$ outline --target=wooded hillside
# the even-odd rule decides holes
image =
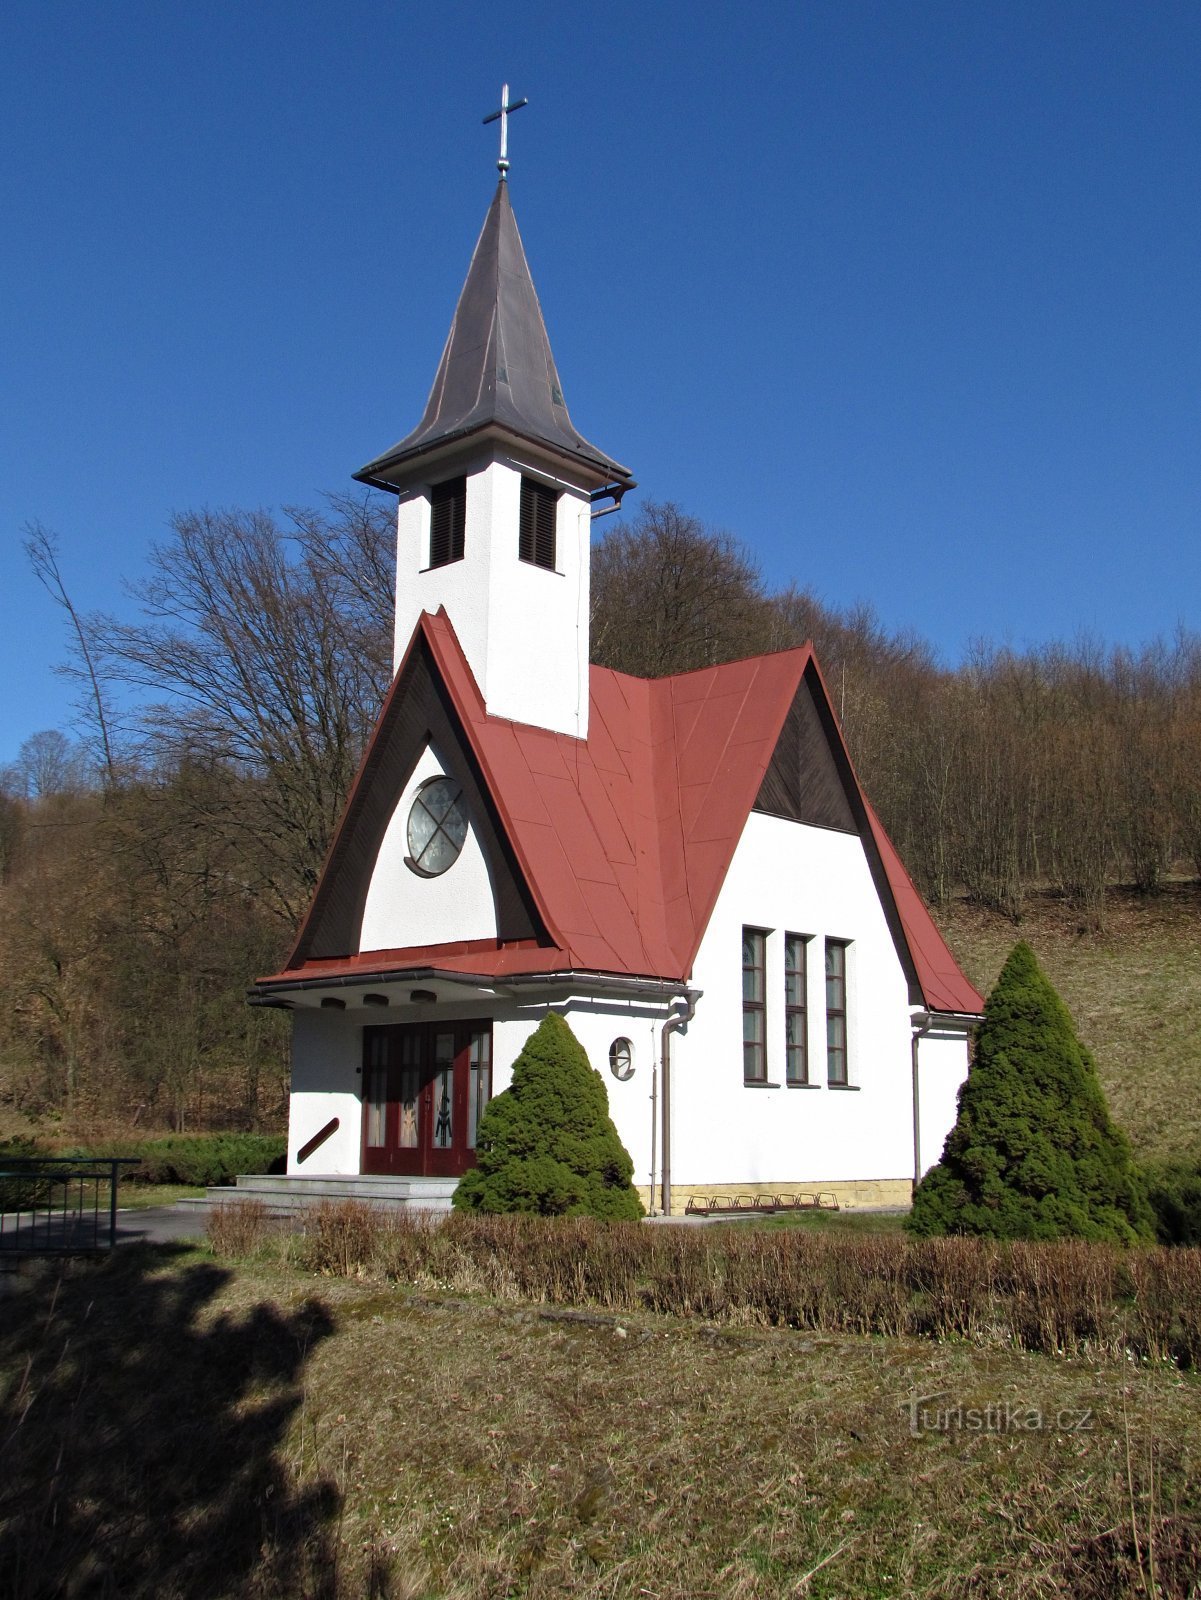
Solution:
[[[0,783],[0,1122],[54,1118],[71,1131],[116,1124],[262,1127],[285,1114],[286,1035],[278,1017],[244,1005],[246,982],[279,962],[308,896],[391,672],[393,505],[341,496],[317,511],[200,513],[179,516],[132,590],[130,616],[79,618],[50,536],[35,528],[29,544],[36,569],[65,614],[85,738],[47,731],[28,741]],[[1201,1148],[1201,1125],[1178,1113],[1178,1089],[1201,1087],[1196,896],[1183,886],[1201,875],[1201,639],[1183,634],[1133,652],[1079,640],[1025,652],[980,645],[958,669],[945,668],[922,639],[885,630],[868,609],[835,610],[804,590],[768,591],[744,548],[669,505],[648,505],[632,523],[612,525],[594,547],[592,641],[598,663],[653,676],[812,640],[866,789],[974,980],[987,988],[1021,925],[1072,1009],[1080,974],[1081,1032],[1097,1056],[1114,1111],[1140,1146],[1159,1151]]]

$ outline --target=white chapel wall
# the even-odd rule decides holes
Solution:
[[[491,877],[474,828],[470,828],[460,855],[448,872],[434,878],[424,878],[404,864],[408,854],[407,823],[414,796],[424,782],[446,770],[434,748],[426,746],[388,824],[373,871],[366,900],[358,950],[365,951],[497,937],[497,918]]]
[[[422,611],[435,612],[444,605],[490,714],[579,737],[586,737],[589,699],[588,664],[590,503],[586,492],[560,486],[556,527],[556,570],[550,571],[519,559],[520,464],[505,458],[485,457],[472,460],[466,467],[466,523],[463,559],[429,569],[430,505],[428,485],[414,488],[399,497],[397,528],[397,584],[394,651],[397,668]]]
[[[940,1031],[937,1027],[919,1041],[919,1123],[920,1169],[923,1174],[940,1159],[946,1137],[958,1118],[958,1091],[967,1074],[967,1039],[964,1031]]]
[[[500,461],[489,470],[492,492],[490,536],[492,543],[492,580],[489,597],[488,658],[482,685],[490,714],[583,738],[587,736],[589,693],[588,664],[590,503],[585,493],[562,488],[556,507],[556,568],[552,572],[518,558],[521,471]]]
[[[673,1045],[673,1182],[678,1185],[777,1183],[782,1186],[830,1181],[902,1180],[913,1177],[911,1029],[907,985],[858,836],[752,813],[737,848],[694,967],[693,984],[704,991],[695,1020]],[[773,1087],[748,1087],[743,1084],[741,935],[744,924],[768,930],[766,982],[767,1076]],[[807,998],[810,1089],[785,1086],[784,934],[809,935]],[[826,1079],[824,944],[825,937],[848,941],[849,1090],[829,1088]]]
[[[288,1173],[350,1175],[360,1171],[361,1133],[361,1090],[362,1030],[349,1024],[343,1012],[299,1008],[292,1013],[292,1088],[289,1113]],[[303,1166],[297,1163],[297,1153],[332,1117],[339,1117],[340,1127]]]

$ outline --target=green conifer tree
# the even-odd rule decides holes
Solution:
[[[1069,1014],[1026,943],[1016,944],[988,1000],[976,1039],[975,1059],[959,1094],[958,1118],[947,1139],[941,1159],[919,1184],[907,1227],[917,1235],[971,1234],[1013,1239],[1048,1239],[1067,1236],[1130,1243],[1153,1237],[1153,1219],[1125,1137],[1111,1121],[1092,1058],[1077,1037]]]
[[[638,1219],[644,1211],[632,1183],[633,1164],[609,1115],[606,1087],[566,1022],[556,1013],[548,1013],[516,1059],[511,1086],[489,1103],[481,1117],[477,1137],[477,1166],[458,1183],[452,1202],[457,1209],[491,1212],[529,1212],[547,1215],[589,1215],[610,1219]]]

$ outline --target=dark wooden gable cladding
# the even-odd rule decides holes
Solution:
[[[808,668],[795,694],[753,808],[787,819],[850,832],[859,831],[818,705],[825,700],[814,674],[812,682]]]
[[[495,898],[500,940],[531,939],[550,942],[451,701],[424,640],[418,641],[393,692],[356,783],[321,877],[308,918],[288,963],[291,968],[311,959],[337,959],[358,953],[362,921],[372,874],[387,827],[426,745],[434,745],[449,774],[462,785],[474,830],[488,864]],[[422,929],[413,929],[412,945],[425,943]]]
[[[923,1005],[923,992],[893,891],[864,806],[864,798],[815,663],[810,659],[799,684],[756,799],[753,809],[789,819],[859,835],[881,906],[906,977],[911,1005]]]

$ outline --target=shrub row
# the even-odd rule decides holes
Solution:
[[[825,1332],[958,1338],[1049,1353],[1172,1360],[1183,1366],[1201,1365],[1201,1249],[1129,1249],[1080,1242],[1002,1243],[966,1238],[915,1240],[889,1235],[843,1236],[745,1229],[700,1230],[576,1219],[460,1215],[437,1221],[345,1202],[315,1208],[297,1247],[301,1265],[310,1270],[341,1276],[376,1275],[406,1283],[513,1300],[596,1306],[624,1313],[650,1311],[733,1324],[781,1326]],[[243,1251],[257,1233],[243,1216],[238,1232]],[[214,1236],[214,1249],[234,1254],[233,1241]]]
[[[283,1170],[286,1157],[286,1139],[281,1135],[235,1134],[173,1136],[138,1142],[123,1143],[74,1153],[90,1155],[137,1156],[138,1166],[124,1169],[122,1181],[143,1184],[175,1184],[213,1186],[233,1183],[238,1173],[260,1173]]]
[[[282,1135],[262,1135],[245,1133],[166,1136],[152,1139],[115,1141],[65,1150],[48,1147],[33,1138],[18,1136],[0,1142],[0,1158],[24,1159],[55,1156],[81,1158],[136,1157],[139,1165],[123,1169],[121,1181],[140,1184],[176,1184],[196,1186],[214,1186],[233,1183],[238,1173],[283,1172],[286,1161],[286,1138]]]

